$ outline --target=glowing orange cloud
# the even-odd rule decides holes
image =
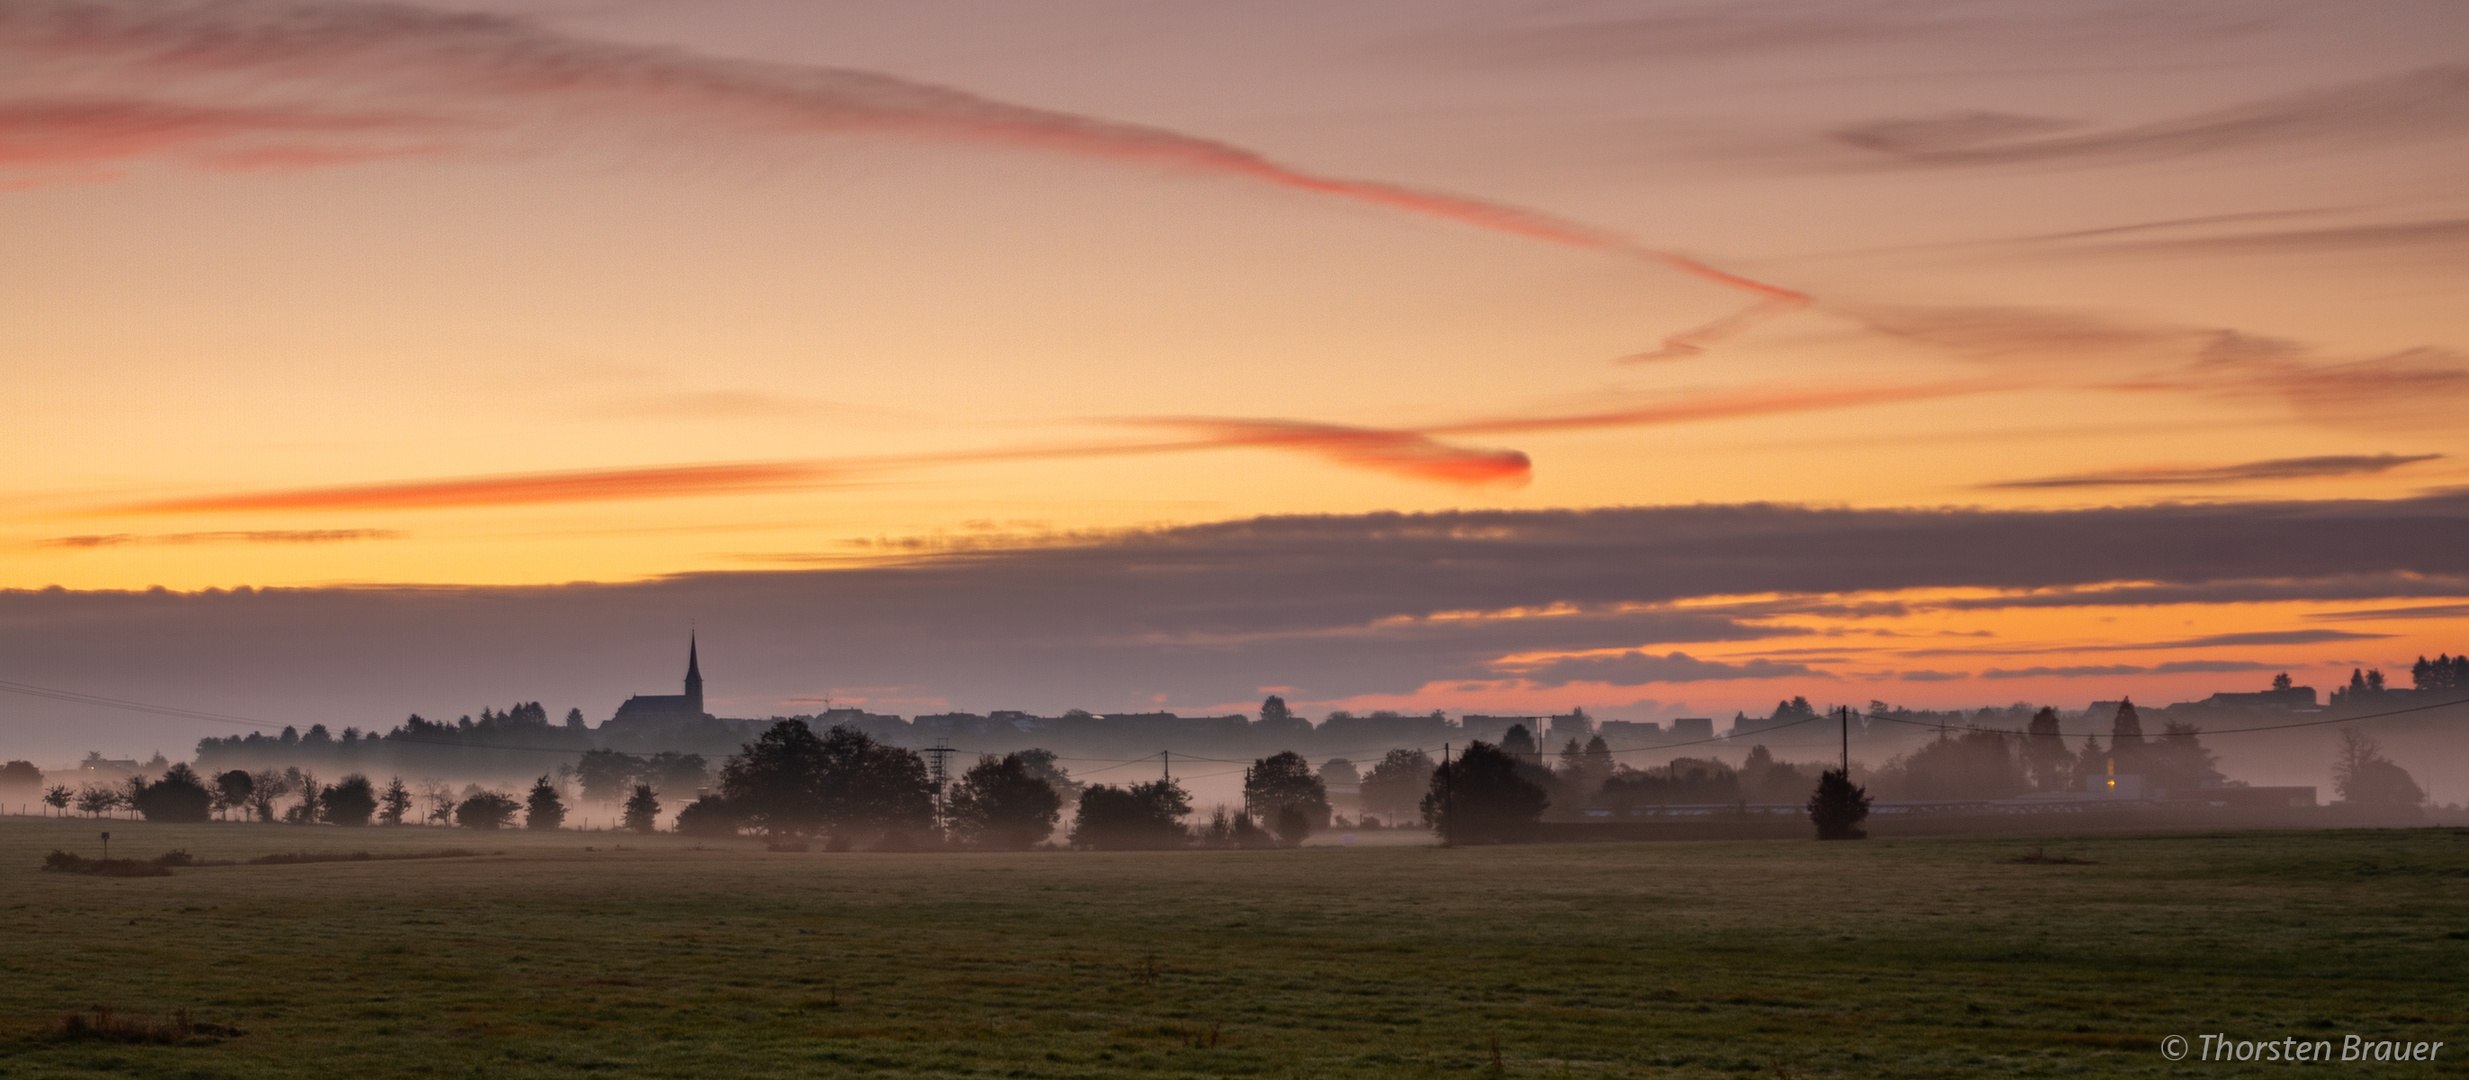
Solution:
[[[1292,420],[1191,417],[1130,419],[1118,423],[1190,431],[1199,437],[1159,442],[1055,444],[879,457],[570,471],[310,488],[153,501],[109,508],[116,513],[173,513],[474,507],[692,496],[799,489],[852,480],[864,473],[940,465],[1121,456],[1247,448],[1286,450],[1420,481],[1467,485],[1525,482],[1531,475],[1531,460],[1520,450],[1459,447],[1434,436],[1640,426],[1805,411],[1951,396],[2005,388],[2005,384],[1973,382],[1820,390],[1762,390],[1698,397],[1648,406],[1586,413],[1484,419],[1412,429],[1385,429]]]
[[[305,94],[318,101],[408,94],[426,106],[451,101],[474,111],[574,101],[620,117],[683,111],[761,130],[877,131],[1031,147],[1104,160],[1149,162],[1232,176],[1558,244],[1641,257],[1756,299],[1751,308],[1671,336],[1629,360],[1677,357],[1811,302],[1803,293],[1720,270],[1684,255],[1645,247],[1614,232],[1513,206],[1386,183],[1324,176],[1278,163],[1255,151],[1178,132],[1022,106],[871,72],[722,60],[674,50],[608,44],[564,36],[519,19],[390,5],[227,3],[203,6],[87,0],[22,0],[0,8],[0,53],[17,53],[37,64],[73,64],[81,75],[118,71],[154,92],[180,90],[170,83],[192,77],[195,92],[227,92],[237,76],[254,91]],[[90,152],[117,157],[150,151],[98,140]],[[312,160],[295,148],[283,160]],[[184,142],[221,137],[199,131]]]
[[[1526,454],[1515,450],[1484,450],[1452,446],[1415,431],[1379,429],[1295,421],[1186,418],[1151,422],[1205,433],[1208,437],[1201,447],[1266,447],[1310,453],[1342,464],[1392,473],[1414,479],[1466,485],[1506,482],[1522,484],[1531,476],[1531,463]]]
[[[415,509],[598,501],[778,489],[811,484],[827,478],[827,471],[813,464],[776,462],[532,473],[328,487],[165,500],[121,507],[123,512],[176,513],[362,509]]]

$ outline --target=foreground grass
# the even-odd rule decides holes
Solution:
[[[165,878],[107,879],[36,871],[54,846],[97,855],[96,823],[0,819],[0,1076],[1036,1076],[2253,1076],[2300,1067],[2166,1062],[2157,1049],[2164,1034],[2445,1040],[2442,1063],[2319,1067],[2375,1077],[2469,1074],[2469,832],[2455,830],[1979,841],[1764,842],[1461,849],[1386,847],[1241,853],[950,855],[791,854],[654,837],[111,822],[113,855],[243,860],[279,851],[408,852],[454,847],[501,853],[461,858],[200,867]],[[163,1047],[53,1037],[64,1014],[99,1004],[127,1014],[191,1014],[243,1034]],[[2011,862],[2036,847],[2089,864]]]

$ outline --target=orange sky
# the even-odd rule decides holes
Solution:
[[[10,371],[0,588],[86,590],[625,582],[700,571],[804,571],[1268,515],[1721,504],[2058,509],[2179,502],[2411,498],[2469,485],[2468,267],[2469,27],[2447,4],[2176,4],[2098,11],[1990,3],[1854,6],[1468,3],[1322,6],[754,2],[434,8],[255,3],[203,8],[38,0],[0,18],[0,357]],[[1728,711],[1800,692],[1921,705],[2188,695],[2254,687],[2283,666],[2314,683],[2469,645],[2469,618],[2344,616],[2444,597],[2447,567],[2412,565],[2409,595],[2089,607],[1930,607],[1951,592],[1853,591],[1906,613],[1775,615],[1759,640],[1622,642],[1497,657],[1497,678],[1323,693],[1314,706]],[[1732,662],[1796,656],[1803,677],[1533,684],[1517,665],[1637,648]],[[877,684],[858,671],[767,683],[742,708]],[[2186,640],[2336,627],[2349,638],[2211,647]],[[1189,710],[1242,703],[1198,686],[1123,692]],[[928,680],[879,698],[1003,707]]]

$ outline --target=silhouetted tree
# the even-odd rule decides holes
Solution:
[[[2411,669],[2413,687],[2420,690],[2437,690],[2450,688],[2454,683],[2453,665],[2448,654],[2431,662],[2421,655],[2416,659]]]
[[[784,720],[774,724],[725,763],[721,775],[721,793],[739,821],[775,836],[809,835],[825,829],[825,799],[820,789],[826,766],[822,740],[802,720]]]
[[[340,826],[366,827],[379,807],[378,797],[370,780],[364,775],[355,773],[347,775],[326,789],[321,804],[321,817],[328,823]]]
[[[1290,736],[1308,734],[1312,728],[1309,721],[1292,713],[1281,696],[1271,695],[1264,700],[1260,709],[1258,727],[1263,734],[1274,736]]]
[[[2336,790],[2346,802],[2385,809],[2416,808],[2426,801],[2425,793],[2407,771],[2384,755],[2378,742],[2367,734],[2352,728],[2343,730],[2333,769]]]
[[[290,786],[282,773],[272,770],[262,770],[250,773],[249,806],[261,823],[270,823],[276,819],[273,801],[290,791]]]
[[[1753,747],[1736,773],[1742,801],[1762,803],[1791,802],[1799,800],[1810,787],[1810,778],[1797,766],[1776,760],[1762,743]]]
[[[420,798],[428,804],[429,809],[423,821],[439,825],[451,825],[458,800],[451,786],[442,781],[425,777],[420,783]]]
[[[914,751],[883,745],[859,730],[837,725],[818,738],[801,719],[780,720],[726,763],[721,775],[721,794],[741,815],[744,822],[774,836],[803,836],[825,831],[881,831],[931,828],[933,816],[932,789],[924,762]]]
[[[2117,773],[2140,773],[2143,763],[2144,738],[2138,711],[2133,706],[2130,698],[2122,699],[2113,722],[2109,751],[2109,756]],[[2109,766],[2104,762],[2104,773]]]
[[[1592,796],[1616,770],[1616,762],[1606,740],[1599,734],[1589,739],[1574,762],[1564,762],[1564,780],[1581,800]]]
[[[707,762],[703,755],[673,751],[660,751],[643,760],[636,780],[652,785],[656,790],[674,793],[692,793],[710,785],[711,778]]]
[[[1362,808],[1392,822],[1418,813],[1420,799],[1429,786],[1435,766],[1430,756],[1420,749],[1391,749],[1363,779],[1360,787]]]
[[[12,760],[0,766],[0,791],[21,795],[37,792],[41,789],[44,776],[41,770],[28,760]]]
[[[2271,683],[2271,690],[2276,691],[2286,691],[2293,688],[2293,678],[2285,671],[2275,675]]]
[[[1971,728],[1944,735],[1891,762],[1880,772],[1879,783],[1902,798],[1925,800],[2007,799],[2028,789],[2024,764],[2012,751],[2013,736],[1993,729]]]
[[[654,832],[661,806],[653,787],[648,784],[637,784],[624,805],[624,828],[638,833],[649,834]]]
[[[2200,726],[2173,720],[2164,723],[2163,735],[2145,746],[2143,769],[2148,781],[2155,786],[2174,792],[2194,791],[2224,778],[2215,766],[2217,759],[2199,740]]]
[[[122,805],[123,793],[114,787],[105,785],[83,784],[75,797],[75,805],[78,810],[91,816],[99,816]]]
[[[1191,810],[1188,794],[1172,780],[1160,780],[1124,787],[1099,784],[1083,791],[1069,841],[1075,847],[1102,850],[1130,850],[1180,847],[1188,842],[1188,834],[1181,821]]]
[[[1816,789],[1809,798],[1807,809],[1820,840],[1862,839],[1866,836],[1861,824],[1869,813],[1871,801],[1864,788],[1852,783],[1843,770],[1824,770]]]
[[[1540,754],[1534,734],[1523,724],[1513,724],[1505,733],[1497,749],[1509,755],[1513,760],[1540,764]]]
[[[716,838],[736,836],[744,825],[743,815],[728,800],[717,794],[706,794],[681,809],[676,819],[675,830],[682,835]]]
[[[580,708],[570,708],[564,719],[565,727],[571,732],[581,732],[587,730],[587,722]]]
[[[70,790],[65,785],[55,784],[42,792],[41,801],[56,812],[66,809],[71,803],[73,796]]]
[[[1281,807],[1300,806],[1314,826],[1325,826],[1332,815],[1324,784],[1312,771],[1307,760],[1294,751],[1284,751],[1256,761],[1246,772],[1244,795],[1246,812],[1273,823],[1278,820]]]
[[[246,810],[250,803],[254,785],[250,774],[244,770],[232,769],[219,774],[214,780],[216,807],[219,811]]]
[[[1026,769],[1047,783],[1066,804],[1077,804],[1080,795],[1087,785],[1070,777],[1068,771],[1059,764],[1054,751],[1041,748],[1032,748],[1016,752]]]
[[[1053,787],[1032,772],[1017,753],[999,758],[984,754],[949,791],[948,816],[956,840],[969,846],[1013,850],[1026,849],[1046,840],[1055,831],[1063,801]]]
[[[2031,719],[2022,747],[2023,762],[2033,788],[2042,792],[2056,792],[2066,790],[2074,786],[2073,760],[2064,743],[2059,716],[2054,708],[2043,707]]]
[[[180,763],[167,768],[160,780],[150,784],[139,782],[129,803],[149,821],[184,823],[204,822],[211,819],[213,796],[204,783],[187,763]]]
[[[456,823],[463,828],[479,830],[495,830],[505,827],[523,806],[510,796],[496,792],[481,791],[464,798],[454,809]]]
[[[1226,807],[1221,805],[1214,808],[1210,823],[1199,829],[1197,839],[1201,846],[1212,849],[1266,849],[1276,846],[1276,839],[1247,813],[1238,810],[1230,815]]]
[[[387,826],[403,826],[415,800],[400,776],[392,778],[380,799],[380,819]]]
[[[580,756],[575,766],[574,775],[584,800],[593,803],[613,803],[625,798],[630,788],[641,778],[644,764],[643,759],[611,749],[602,748],[587,751]]]
[[[300,801],[284,812],[284,820],[291,823],[304,824],[315,823],[319,818],[319,810],[324,788],[312,772],[296,767],[286,767],[283,776],[286,787],[300,796]]]
[[[2075,775],[2078,788],[2089,778],[2105,775],[2110,761],[2109,755],[2100,745],[2096,735],[2087,735],[2086,741],[2076,758]]]
[[[1446,844],[1513,842],[1528,839],[1550,800],[1545,790],[1519,774],[1519,761],[1503,748],[1479,741],[1470,743],[1462,756],[1436,769],[1421,805],[1422,815]]]
[[[1332,758],[1323,762],[1318,771],[1324,789],[1340,787],[1359,787],[1362,778],[1359,770],[1353,762],[1345,758]]]
[[[535,781],[527,796],[525,827],[530,830],[554,830],[562,827],[567,811],[559,794],[548,775],[544,774]]]
[[[1273,823],[1273,829],[1280,843],[1288,847],[1299,847],[1311,833],[1313,824],[1309,812],[1301,804],[1288,803],[1279,805]]]

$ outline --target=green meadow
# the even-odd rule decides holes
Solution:
[[[2469,831],[2451,829],[1975,840],[1763,841],[1443,849],[1416,842],[1253,852],[946,854],[773,853],[755,844],[607,834],[0,819],[0,1077],[792,1077],[881,1075],[1044,1077],[1828,1077],[2469,1075]],[[2163,1058],[2164,1036],[2443,1040],[2435,1064],[2227,1064]],[[106,878],[38,870],[55,847],[94,857],[108,827],[113,855],[242,860],[275,852],[488,852],[441,859],[190,867],[163,878]],[[182,1010],[213,1031],[170,1046],[64,1036],[63,1017],[98,1007],[158,1019]]]

